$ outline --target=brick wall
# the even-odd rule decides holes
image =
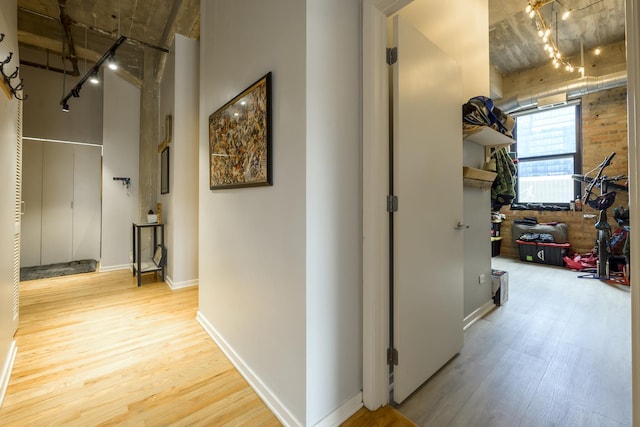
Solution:
[[[599,92],[585,96],[582,100],[583,173],[587,172],[599,164],[606,156],[615,151],[616,155],[611,166],[606,169],[606,174],[610,176],[627,174],[628,166],[628,153],[627,130],[626,88],[623,87]],[[583,212],[551,211],[513,211],[507,206],[500,211],[508,217],[501,225],[501,233],[503,237],[500,254],[505,256],[518,258],[518,248],[512,243],[511,228],[512,221],[527,216],[537,217],[539,223],[556,221],[567,223],[569,231],[569,240],[573,251],[580,253],[588,252],[593,248],[596,232],[594,225],[597,219],[598,212],[585,205]],[[628,207],[628,193],[618,192],[614,206],[621,206]],[[610,222],[615,230],[616,226],[613,217],[613,207],[608,211]],[[585,215],[594,215],[596,218],[585,218]]]

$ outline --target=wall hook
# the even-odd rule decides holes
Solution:
[[[11,61],[13,54],[13,52],[9,52],[9,54],[5,60],[1,61],[0,62],[0,67],[2,67],[6,64],[7,64]]]
[[[130,188],[131,184],[131,178],[127,177],[113,177],[113,180],[116,181],[121,181],[123,186],[124,186],[128,189]]]

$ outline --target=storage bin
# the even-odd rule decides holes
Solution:
[[[570,247],[570,243],[551,243],[529,242],[520,240],[516,240],[518,247],[520,260],[530,262],[552,265],[563,266],[564,262],[563,257],[567,255]]]
[[[494,304],[499,306],[505,303],[508,299],[509,292],[508,287],[508,272],[500,270],[492,269],[492,292]]]

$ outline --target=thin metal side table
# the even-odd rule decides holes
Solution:
[[[165,273],[166,255],[164,245],[164,224],[156,223],[133,223],[132,230],[133,254],[133,276],[137,276],[137,286],[141,287],[141,275],[145,273],[155,273],[160,272],[163,282],[165,279]],[[159,244],[162,250],[162,257],[158,265],[152,259],[146,263],[141,260],[141,233],[143,229],[152,229],[153,237],[153,247],[151,250],[151,257]]]

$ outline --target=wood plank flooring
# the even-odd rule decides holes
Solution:
[[[129,271],[94,273],[21,283],[20,324],[16,337],[18,353],[5,400],[0,412],[0,426],[88,426],[111,425],[127,426],[194,425],[274,426],[280,424],[195,320],[198,303],[198,288],[171,291],[164,283],[152,283],[153,275],[143,276],[143,286],[139,288]]]
[[[509,271],[510,300],[465,331],[465,345],[460,353],[399,407],[399,411],[421,426],[501,427],[524,426],[529,427],[560,426],[631,426],[631,332],[629,288],[611,286],[597,280],[577,278],[578,274],[565,268],[537,265],[498,257],[493,259],[494,268]]]
[[[144,276],[141,289],[128,271],[105,273],[94,273],[21,283],[21,319],[16,339],[18,347],[16,362],[0,417],[1,426],[195,425],[274,426],[281,425],[195,320],[198,302],[197,288],[171,291],[165,284],[154,282],[154,275]],[[466,331],[463,351],[398,408],[404,417],[388,406],[372,413],[363,408],[343,425],[350,427],[371,426],[419,426],[631,426],[630,307],[628,288],[619,289],[595,280],[577,279],[577,274],[565,269],[527,264],[495,257],[493,267],[509,271],[510,300]]]

